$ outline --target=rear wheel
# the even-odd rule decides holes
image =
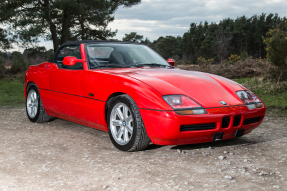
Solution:
[[[145,129],[144,124],[142,120],[141,115],[137,106],[133,99],[127,95],[120,95],[113,99],[112,103],[108,110],[108,125],[109,135],[112,142],[117,149],[124,151],[134,151],[141,150],[145,148],[149,145],[150,141]]]
[[[26,100],[26,109],[27,115],[30,121],[33,122],[39,123],[46,122],[50,121],[51,117],[47,114],[43,106],[40,96],[38,88],[34,85],[33,85],[29,87],[28,88]]]

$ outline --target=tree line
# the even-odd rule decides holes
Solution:
[[[0,0],[0,38],[0,48],[4,49],[11,48],[11,44],[23,45],[35,43],[42,39],[53,41],[54,52],[64,42],[76,40],[106,40],[111,39],[115,36],[117,31],[113,31],[107,28],[108,24],[114,20],[114,14],[119,6],[130,7],[139,4],[142,0],[108,0],[110,1],[101,0],[95,1],[84,0]],[[245,58],[249,56],[256,58],[267,58],[266,43],[262,42],[269,30],[276,29],[276,27],[285,21],[285,18],[281,18],[276,14],[263,14],[259,15],[254,15],[250,17],[242,16],[235,19],[228,18],[224,19],[217,23],[210,22],[191,23],[188,31],[181,36],[172,36],[160,37],[152,42],[150,40],[135,32],[126,35],[122,40],[144,43],[154,49],[166,59],[171,57],[177,60],[185,60],[186,63],[195,64],[201,60],[207,60],[212,63],[222,63],[231,57],[236,58]]]
[[[174,36],[159,37],[156,41],[151,42],[146,38],[144,41],[144,37],[134,32],[125,35],[123,40],[143,43],[148,45],[161,54],[164,58],[175,57],[189,61],[187,63],[196,64],[199,58],[211,59],[220,63],[222,63],[232,55],[237,55],[245,58],[249,56],[256,58],[267,58],[266,44],[263,41],[268,31],[276,28],[285,21],[285,18],[281,18],[276,14],[262,14],[260,15],[254,15],[250,18],[243,16],[233,19],[228,18],[216,23],[200,22],[199,24],[191,23],[188,31],[181,36],[174,37]]]

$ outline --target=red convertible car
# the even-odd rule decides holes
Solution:
[[[186,71],[173,67],[174,60],[166,61],[149,47],[140,44],[124,42],[96,41],[76,41],[64,43],[48,62],[28,67],[25,78],[25,87],[26,109],[29,120],[36,123],[49,121],[53,117],[61,118],[108,132],[111,140],[115,147],[123,151],[134,151],[146,148],[150,142],[161,145],[175,145],[208,142],[239,137],[250,132],[260,125],[264,117],[266,109],[261,100],[250,91],[238,83],[219,76],[195,71]]]

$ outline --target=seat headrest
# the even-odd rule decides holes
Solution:
[[[112,64],[117,64],[123,65],[127,64],[125,63],[123,58],[123,54],[120,52],[113,51],[110,55],[109,60],[109,64],[114,63]]]
[[[76,59],[81,59],[81,53],[75,50],[71,50],[69,51],[67,56],[72,56],[78,58]]]

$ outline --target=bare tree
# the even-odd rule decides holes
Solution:
[[[221,32],[216,35],[216,39],[212,48],[214,53],[221,59],[221,63],[222,65],[223,61],[229,53],[231,48],[230,46],[232,38],[233,37],[228,36],[228,35]]]

